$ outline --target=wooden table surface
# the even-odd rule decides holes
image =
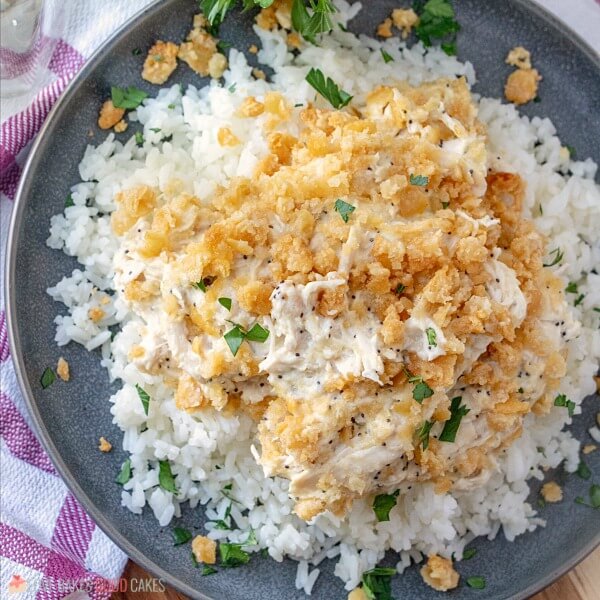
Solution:
[[[600,596],[600,548],[597,548],[588,558],[552,585],[532,598],[532,600],[598,600]],[[167,588],[164,592],[156,593],[136,592],[113,593],[113,600],[183,600],[187,597],[177,592],[171,588]],[[129,581],[150,578],[149,574],[130,560],[124,575]]]

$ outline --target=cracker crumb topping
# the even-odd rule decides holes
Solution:
[[[509,75],[505,87],[505,96],[507,100],[517,105],[522,105],[534,100],[537,96],[539,82],[542,78],[536,69],[518,69]]]
[[[102,129],[106,130],[111,128],[121,121],[125,114],[125,110],[114,106],[112,99],[108,99],[103,104],[100,110],[98,121],[98,126]]]
[[[505,62],[510,65],[518,68],[519,69],[527,69],[527,70],[532,68],[531,57],[530,52],[521,46],[517,46],[512,49],[507,56]]]
[[[563,498],[563,493],[561,488],[555,481],[551,481],[544,484],[541,489],[541,494],[543,498],[546,502],[553,503],[560,502]]]
[[[407,39],[413,28],[419,23],[419,17],[412,8],[408,9],[394,9],[392,13],[392,20],[395,27],[400,30],[402,39]]]
[[[216,564],[216,549],[217,545],[215,541],[205,536],[197,535],[192,541],[192,551],[197,561],[206,564]]]
[[[57,368],[56,370],[57,374],[63,381],[68,382],[70,379],[70,370],[68,362],[62,357],[59,357],[57,364]]]
[[[460,579],[459,574],[454,570],[452,561],[435,554],[429,556],[426,564],[421,568],[420,572],[424,582],[437,591],[447,591],[457,587]]]
[[[100,437],[99,441],[99,445],[98,447],[101,452],[106,453],[110,452],[112,449],[112,444],[108,441],[107,441],[105,437]]]
[[[177,67],[177,57],[179,50],[179,46],[172,42],[166,42],[158,40],[150,49],[144,63],[142,73],[142,78],[151,83],[159,85],[164,84]]]

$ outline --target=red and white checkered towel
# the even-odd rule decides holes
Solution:
[[[66,597],[75,588],[86,590],[91,598],[108,598],[109,582],[120,577],[126,561],[125,555],[103,534],[68,491],[32,431],[31,423],[18,387],[10,358],[4,310],[0,311],[0,449],[1,471],[0,556],[0,598],[11,592],[19,592],[19,598],[51,600]],[[56,46],[41,90],[31,97],[2,102],[2,119],[0,137],[0,224],[3,271],[5,246],[13,198],[29,144],[36,134],[54,102],[96,47],[130,16],[151,2],[146,0],[65,0],[66,22],[64,31]],[[539,0],[568,23],[596,48],[600,48],[600,15],[599,0]],[[0,289],[0,309],[4,308],[4,290]]]

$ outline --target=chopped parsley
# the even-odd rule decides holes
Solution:
[[[435,329],[431,327],[428,327],[425,331],[427,337],[428,345],[431,347],[436,347],[437,345],[437,335]]]
[[[319,69],[311,68],[306,77],[306,81],[336,109],[343,108],[349,104],[353,97],[342,89],[330,78],[325,76]]]
[[[161,128],[153,127],[155,128],[150,128],[150,131],[157,133],[160,133],[161,132]]]
[[[429,182],[429,180],[427,176],[419,175],[413,175],[411,174],[409,178],[411,186],[412,185],[422,187],[427,185]]]
[[[443,209],[447,209],[450,203],[448,202],[446,202],[442,201],[441,204]]]
[[[131,479],[132,475],[131,461],[129,457],[122,465],[119,473],[115,480],[117,484],[123,485]]]
[[[394,61],[394,58],[384,49],[382,47],[380,51],[384,61],[386,64]]]
[[[216,35],[219,26],[223,21],[228,11],[238,3],[238,0],[200,0],[199,4],[202,11],[208,20],[211,26],[210,33]],[[245,10],[255,7],[267,8],[273,4],[274,0],[243,0],[243,6]]]
[[[377,567],[362,574],[362,589],[366,596],[370,600],[393,600],[391,593],[391,578],[397,573],[397,569],[391,568]]]
[[[424,451],[428,448],[429,442],[430,431],[434,423],[433,421],[424,421],[424,422],[418,431],[418,435],[419,443],[421,443]]]
[[[177,492],[177,488],[175,484],[174,477],[172,473],[170,463],[167,461],[163,460],[159,462],[159,486],[166,491],[176,494]]]
[[[111,96],[113,104],[116,108],[129,109],[136,109],[148,95],[146,92],[132,86],[127,88],[120,88],[112,85],[111,90]]]
[[[375,496],[372,507],[379,523],[380,522],[389,521],[389,514],[391,510],[396,504],[396,500],[399,494],[398,490],[391,494],[382,494]]]
[[[69,207],[74,206],[74,202],[71,193],[69,193],[65,200],[64,205],[64,207],[65,209]]]
[[[270,331],[257,323],[247,332],[240,324],[233,323],[233,328],[224,334],[224,338],[234,357],[245,340],[263,343],[268,339]]]
[[[556,396],[554,402],[554,406],[561,407],[567,407],[569,417],[573,417],[575,407],[576,407],[575,403],[571,400],[567,398],[566,394],[560,394]]]
[[[176,546],[181,545],[186,543],[192,539],[192,535],[189,530],[179,527],[175,527],[172,532],[174,543],[173,545]]]
[[[433,395],[433,391],[421,376],[413,376],[405,367],[404,371],[409,383],[415,384],[412,395],[414,400],[421,404],[424,399],[431,397]]]
[[[209,286],[213,283],[214,279],[215,278],[209,277],[205,277],[199,281],[192,284],[194,288],[195,287],[205,293],[208,286]]]
[[[576,150],[573,146],[569,145],[566,145],[566,147],[569,153],[570,158],[573,160],[576,158]]]
[[[140,386],[137,383],[135,387],[144,410],[145,415],[148,416],[149,412],[150,397],[146,391]]]
[[[225,512],[223,519],[218,519],[214,521],[209,521],[215,524],[215,529],[222,530],[232,530],[231,524],[231,520],[230,516],[232,505],[232,503],[230,503]],[[225,520],[229,518],[229,523]]]
[[[334,204],[334,210],[339,213],[343,221],[347,223],[351,214],[355,211],[356,207],[340,199],[337,199]]]
[[[452,399],[450,408],[451,414],[450,419],[446,421],[443,429],[439,437],[439,441],[454,442],[462,417],[466,415],[470,410],[463,405],[461,406],[462,397],[459,396]]]
[[[142,54],[142,50],[139,48],[134,48],[132,51],[132,55],[137,56]]]
[[[224,334],[224,338],[231,352],[235,357],[245,338],[245,333],[243,329],[240,325],[235,325],[233,328]]]
[[[236,85],[238,85],[234,82],[228,87],[228,91],[233,94],[236,90]]]
[[[303,38],[312,43],[316,44],[316,35],[329,32],[334,28],[330,16],[336,9],[331,0],[310,0],[310,6],[312,10],[312,14],[310,14],[304,0],[294,0],[291,9],[291,15],[292,27],[301,34]]]
[[[241,546],[237,544],[225,543],[220,543],[219,548],[220,558],[222,566],[228,568],[234,568],[248,563],[250,559],[250,554],[243,550]]]
[[[219,40],[217,43],[217,48],[220,53],[225,54],[225,51],[233,45],[229,42],[223,40]]]
[[[136,144],[139,146],[142,146],[144,142],[144,137],[142,133],[142,132],[137,131],[139,132],[136,132],[134,137],[135,137]]]
[[[214,567],[207,565],[206,564],[203,568],[202,572],[202,576],[208,576],[218,572]]]
[[[475,577],[470,577],[466,579],[466,582],[469,587],[476,589],[484,589],[486,586],[486,582],[484,577],[478,576],[473,576]]]
[[[446,54],[451,55],[456,55],[456,34],[460,29],[460,25],[455,19],[455,14],[453,6],[449,0],[429,0],[425,2],[422,0],[417,0],[413,3],[413,7],[419,16],[419,22],[415,29],[415,33],[419,40],[421,40],[424,46],[430,47],[434,39],[442,41],[441,47]]]
[[[580,294],[576,299],[574,302],[574,306],[576,306],[580,305],[583,301],[585,297],[585,294]]]
[[[543,263],[543,267],[551,267],[556,265],[561,262],[564,256],[564,254],[560,248],[556,248],[549,253],[552,258],[553,255],[552,261],[548,263]]]
[[[232,302],[231,298],[223,297],[219,297],[218,300],[219,304],[220,304],[229,311],[231,310],[232,306]]]
[[[245,338],[249,341],[253,341],[255,342],[264,343],[268,339],[269,335],[269,330],[268,330],[257,323],[245,334]]]
[[[56,376],[51,367],[47,367],[44,371],[40,379],[41,388],[46,389],[52,385],[56,381]]]
[[[592,474],[590,469],[589,468],[583,460],[581,460],[576,471],[576,474],[580,477],[585,480],[589,480]]]
[[[571,282],[566,286],[565,291],[566,293],[570,293],[577,294],[578,292],[578,286],[576,283],[572,282]]]
[[[462,560],[468,560],[474,557],[477,553],[477,549],[473,548],[469,548],[471,549],[466,549],[463,551]]]
[[[406,287],[406,286],[402,284],[398,284],[398,285],[395,290],[395,292],[397,295],[401,295],[404,291]]]

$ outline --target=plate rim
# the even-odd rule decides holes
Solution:
[[[111,51],[113,45],[124,36],[142,16],[148,16],[163,9],[164,5],[175,0],[152,0],[148,5],[135,13],[111,34],[86,60],[82,68],[76,73],[52,107],[32,144],[21,174],[13,203],[6,244],[4,283],[7,332],[16,379],[33,423],[36,435],[64,483],[99,528],[133,561],[180,592],[198,600],[215,600],[171,574],[131,543],[95,505],[61,457],[39,412],[30,383],[27,377],[21,346],[21,338],[16,316],[16,296],[15,289],[18,230],[23,218],[27,192],[39,161],[38,150],[43,145],[46,131],[51,128],[74,92],[86,79],[89,72],[93,71],[99,61]],[[553,28],[557,30],[591,60],[600,73],[600,54],[573,29],[536,1],[526,0],[510,0]],[[576,566],[600,545],[600,529],[595,537],[577,553],[566,560],[557,568],[513,596],[512,600],[523,600],[543,590]]]

